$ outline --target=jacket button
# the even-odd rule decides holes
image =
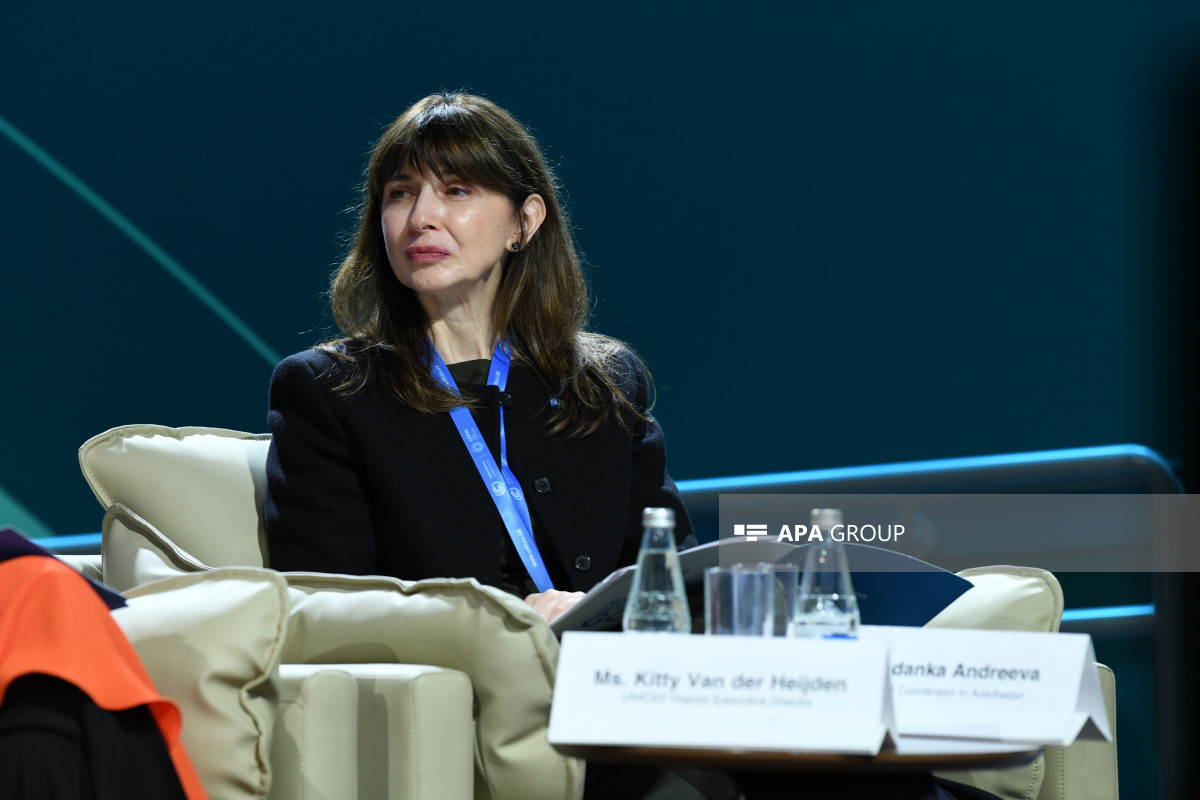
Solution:
[[[499,395],[499,399],[500,405],[504,408],[510,408],[512,405],[512,395],[506,392],[501,392]]]
[[[551,488],[549,480],[544,477],[535,479],[534,487],[537,492],[543,494],[549,493]]]
[[[580,572],[586,572],[590,569],[591,563],[590,558],[586,556],[580,556],[575,559],[574,566]]]

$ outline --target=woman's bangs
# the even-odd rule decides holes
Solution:
[[[438,176],[454,175],[463,180],[494,191],[504,191],[504,171],[496,161],[495,155],[487,149],[487,140],[483,140],[459,121],[442,117],[422,119],[406,133],[396,137],[392,146],[380,165],[378,180],[380,187],[393,175],[410,165]]]

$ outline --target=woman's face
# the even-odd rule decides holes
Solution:
[[[500,281],[502,258],[512,242],[520,238],[520,226],[516,213],[506,197],[460,179],[444,171],[441,177],[408,165],[392,176],[383,187],[381,220],[387,255],[393,271],[399,281],[421,295],[446,299],[468,300],[493,298]]]

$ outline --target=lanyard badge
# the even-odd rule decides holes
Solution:
[[[450,410],[450,415],[470,456],[475,464],[481,478],[499,513],[525,567],[541,593],[554,588],[533,537],[530,513],[523,491],[508,465],[504,421],[504,407],[500,407],[500,465],[496,464],[470,411],[462,406]],[[508,345],[502,341],[495,348],[489,367],[488,383],[504,392],[511,362]],[[457,394],[459,390],[448,368],[436,348],[432,348],[431,373],[436,380]]]

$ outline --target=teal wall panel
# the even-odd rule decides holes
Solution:
[[[1179,391],[1178,265],[1161,241],[1168,196],[1171,85],[1197,75],[1197,61],[1175,56],[1198,39],[1200,11],[1188,4],[1064,3],[963,4],[931,1],[906,4],[624,3],[535,4],[521,9],[469,1],[432,20],[400,4],[254,4],[216,11],[196,7],[11,5],[0,13],[0,114],[95,190],[279,353],[301,349],[328,332],[321,294],[344,243],[365,152],[383,125],[414,99],[432,90],[466,88],[489,95],[535,127],[563,179],[596,294],[596,326],[635,344],[655,372],[676,475],[694,477],[1138,441],[1178,459],[1186,424],[1170,399]],[[0,484],[60,534],[95,528],[100,514],[76,473],[74,451],[87,436],[121,423],[208,424],[262,430],[269,363],[153,259],[11,142],[0,137],[6,340],[13,344],[1,411],[11,455],[0,466]],[[783,410],[778,427],[761,429],[762,406]]]
[[[277,353],[296,352],[330,333],[321,294],[345,244],[364,158],[375,136],[405,105],[433,90],[465,88],[491,97],[534,127],[563,180],[594,287],[596,328],[631,341],[654,370],[675,476],[689,478],[1133,442],[1161,451],[1194,486],[1194,328],[1195,283],[1180,234],[1198,215],[1178,174],[1200,135],[1200,114],[1185,107],[1200,91],[1200,5],[1181,2],[731,2],[600,2],[504,4],[464,0],[447,6],[382,3],[111,4],[7,3],[0,10],[0,115],[101,196]],[[0,135],[0,242],[4,367],[0,406],[0,512],[37,533],[98,530],[102,512],[80,476],[75,453],[85,439],[115,425],[138,422],[264,430],[269,360],[120,229],[13,142]],[[1123,739],[1123,795],[1154,791],[1153,754],[1136,741],[1153,729],[1146,643],[1105,642],[1136,740]]]

